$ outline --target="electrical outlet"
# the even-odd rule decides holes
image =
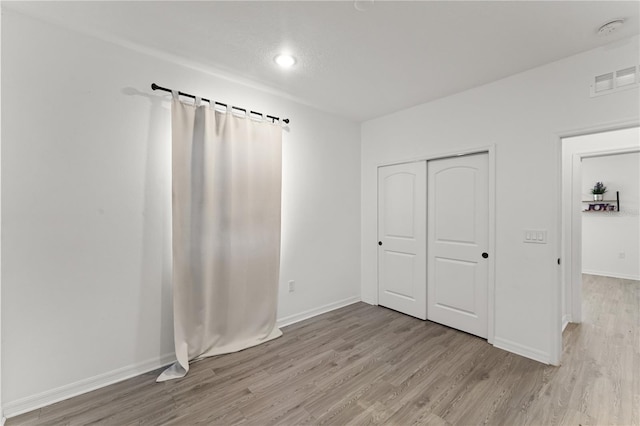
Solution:
[[[288,291],[291,293],[295,291],[295,282],[294,280],[290,280],[288,283]]]

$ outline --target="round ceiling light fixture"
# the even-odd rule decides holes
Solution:
[[[278,54],[274,59],[274,60],[280,67],[285,68],[289,68],[293,66],[296,62],[296,60],[293,56],[285,54]]]
[[[605,36],[609,35],[617,30],[621,27],[622,27],[624,23],[624,19],[615,19],[604,24],[598,29],[597,34],[601,36]]]

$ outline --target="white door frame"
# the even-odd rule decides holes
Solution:
[[[495,165],[496,149],[496,145],[489,145],[447,152],[429,153],[409,158],[401,159],[395,161],[380,163],[376,163],[376,168],[392,165],[422,161],[428,161],[467,155],[487,153],[488,157],[489,200],[488,207],[489,212],[488,249],[489,256],[488,261],[488,284],[487,293],[488,305],[487,309],[488,317],[488,332],[487,339],[488,343],[493,344],[494,339],[495,321],[495,243],[496,237],[495,233],[496,201],[495,193],[496,185],[496,170]],[[375,293],[375,305],[378,305],[378,290]]]
[[[558,170],[557,213],[558,256],[561,261],[558,273],[558,280],[555,291],[551,292],[551,327],[550,334],[551,340],[550,361],[551,365],[560,365],[563,350],[562,341],[563,322],[566,319],[570,322],[578,323],[582,321],[582,294],[581,281],[582,259],[581,204],[581,158],[636,152],[638,148],[624,148],[594,151],[590,150],[575,153],[566,165],[563,161],[562,148],[562,141],[567,138],[626,129],[640,126],[640,120],[632,119],[603,124],[575,130],[560,132],[555,135]],[[564,318],[562,311],[563,289],[566,289],[565,295],[571,299],[570,304],[571,309],[568,313],[568,318]],[[563,192],[571,195],[571,203],[570,212],[566,212],[563,208],[562,197]],[[572,171],[571,179],[565,184],[563,178],[565,169],[570,167]]]

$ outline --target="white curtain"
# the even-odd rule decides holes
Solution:
[[[185,376],[189,369],[189,362],[211,356],[238,351],[278,337],[283,333],[276,327],[277,295],[279,275],[281,213],[281,126],[215,110],[208,105],[187,104],[180,101],[174,91],[172,105],[173,249],[173,286],[175,347],[177,362],[162,373],[156,381],[163,381]]]

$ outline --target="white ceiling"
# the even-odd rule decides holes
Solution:
[[[353,1],[328,1],[322,2],[292,1],[270,2],[266,1],[80,2],[4,2],[4,6],[76,29],[98,33],[176,55],[215,70],[266,86],[302,102],[358,121],[373,118],[474,87],[639,33],[640,2],[594,1],[541,1],[484,2],[430,1],[421,2],[376,1],[364,12],[356,11]],[[274,66],[273,57],[283,50],[292,52],[299,60],[294,69],[284,71]],[[627,21],[622,29],[607,37],[597,36],[596,31],[600,25],[615,18],[623,18]]]

